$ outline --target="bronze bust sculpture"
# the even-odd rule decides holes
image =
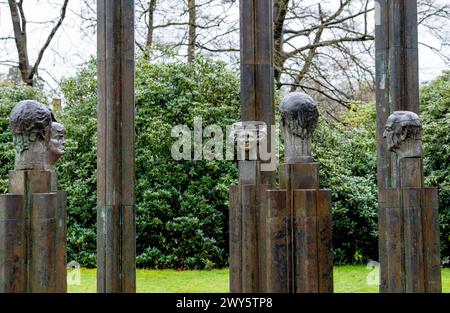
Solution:
[[[285,143],[285,162],[289,164],[300,162],[300,163],[313,161],[311,155],[311,138],[313,133],[317,126],[319,114],[315,101],[309,96],[303,93],[297,92],[293,92],[284,97],[280,105],[281,117],[281,125]]]
[[[46,161],[47,148],[50,138],[50,132],[52,120],[52,115],[51,110],[44,105],[34,100],[26,100],[18,103],[13,109],[10,115],[10,124],[13,135],[13,139],[15,150],[15,170],[21,170],[44,169]]]
[[[388,118],[385,126],[385,130],[383,136],[386,140],[388,149],[396,154],[399,160],[404,158],[413,157],[423,157],[423,152],[421,136],[422,125],[419,117],[416,113],[408,111],[394,111]]]

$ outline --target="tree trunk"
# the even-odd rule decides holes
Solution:
[[[28,55],[27,50],[26,22],[26,20],[23,14],[22,2],[16,3],[16,0],[8,0],[11,16],[13,26],[14,34],[15,41],[18,54],[20,74],[23,82],[30,86],[34,85],[33,84],[33,77],[30,78],[30,68]]]
[[[196,41],[196,7],[195,0],[188,0],[189,23],[188,38],[188,51],[187,55],[188,59],[188,62],[191,63],[194,61],[194,57]]]
[[[154,13],[156,8],[157,0],[150,0],[149,3],[149,7],[148,30],[147,35],[146,46],[147,50],[150,50],[152,46],[153,41],[154,23]]]
[[[278,86],[276,87],[280,88],[280,80],[283,67],[286,60],[283,49],[283,29],[286,16],[288,10],[289,0],[275,0],[274,3],[274,74],[276,82]]]
[[[8,0],[13,27],[15,41],[18,54],[18,62],[22,81],[29,86],[33,86],[34,80],[36,73],[44,54],[62,23],[65,17],[67,6],[69,0],[64,0],[61,9],[60,15],[58,20],[52,29],[45,42],[39,51],[38,56],[32,67],[30,65],[27,47],[27,35],[26,30],[27,22],[23,7],[23,0],[18,1],[12,0]]]

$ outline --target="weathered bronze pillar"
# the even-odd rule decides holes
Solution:
[[[376,84],[377,120],[377,168],[378,188],[393,187],[398,183],[395,155],[389,151],[383,138],[384,127],[388,117],[395,111],[405,110],[419,113],[418,49],[417,1],[418,0],[375,0],[376,16],[375,38],[376,54]]]
[[[97,58],[98,74],[98,106],[97,201],[97,287],[98,292],[135,292],[135,194],[134,125],[134,1],[120,0],[98,0],[97,4],[98,46]]]
[[[422,158],[422,151],[415,151],[405,156],[402,151],[407,149],[400,149],[384,139],[385,131],[391,131],[392,125],[387,125],[388,119],[395,111],[409,111],[408,115],[399,112],[398,117],[413,116],[409,113],[419,113],[418,45],[417,0],[375,0],[376,16],[376,82],[377,118],[377,174],[379,198],[379,208],[378,212],[379,230],[380,292],[437,292],[440,288],[440,283],[435,276],[438,270],[440,276],[439,253],[435,242],[439,243],[439,229],[437,219],[437,194],[429,189],[424,189],[422,184],[423,178],[422,165],[415,167],[417,176],[413,184],[406,190],[402,182],[414,166],[411,158]],[[417,126],[401,121],[406,129]],[[409,142],[409,138],[403,138],[404,142]],[[421,143],[413,146],[421,148]],[[400,167],[409,164],[407,168]],[[395,120],[395,113],[391,118]],[[419,189],[414,191],[410,187]],[[426,246],[433,243],[433,247]],[[428,273],[426,278],[424,272]]]
[[[266,221],[265,192],[273,183],[275,171],[263,167],[266,160],[262,161],[259,153],[256,153],[255,158],[249,158],[239,161],[239,185],[230,188],[230,286],[231,292],[264,292],[266,288],[266,246],[265,239]],[[274,123],[273,92],[273,33],[272,18],[273,2],[269,0],[240,0],[240,36],[241,58],[241,117],[244,127],[254,128],[255,134],[264,128],[264,134],[269,154],[271,147],[271,127]]]
[[[438,196],[436,188],[423,188],[423,170],[421,132],[421,121],[416,113],[408,111],[395,111],[387,120],[384,134],[388,150],[396,155],[398,183],[393,187],[379,189],[379,244],[381,271],[380,292],[441,292],[441,279],[439,241],[439,225]]]

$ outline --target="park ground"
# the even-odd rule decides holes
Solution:
[[[225,293],[229,292],[229,269],[221,269],[223,270],[199,271],[154,270],[137,270],[137,292],[142,293]],[[354,265],[350,266],[338,266],[334,267],[334,281],[336,293],[374,293],[378,292],[378,287],[371,282],[376,275],[371,268],[361,265]],[[72,293],[94,293],[96,290],[96,269],[81,269],[81,279],[79,285],[68,285],[68,291]],[[450,293],[450,269],[442,269],[442,280],[443,292]]]

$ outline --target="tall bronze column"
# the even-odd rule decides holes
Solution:
[[[376,82],[377,118],[377,173],[379,200],[378,217],[380,276],[380,292],[440,292],[439,228],[438,221],[438,199],[436,190],[423,187],[422,153],[405,157],[395,151],[401,143],[389,144],[390,134],[396,126],[401,128],[395,130],[405,143],[412,138],[407,132],[412,123],[420,124],[418,116],[414,114],[419,112],[418,45],[417,0],[375,0],[376,16]],[[405,185],[405,180],[414,182]],[[418,142],[421,136],[416,135]],[[392,122],[396,118],[400,121]],[[405,120],[398,119],[402,116]]]
[[[377,120],[377,168],[378,188],[393,187],[398,184],[395,154],[387,150],[386,143],[383,137],[384,127],[388,117],[395,111],[405,110],[419,113],[418,51],[417,0],[375,0],[376,16],[376,38],[375,42],[376,48],[376,84]]]
[[[126,0],[97,0],[98,44],[97,60],[98,72],[98,111],[97,194],[97,292],[135,292],[136,287],[135,276],[135,187],[134,119],[134,1]]]
[[[263,292],[267,290],[266,251],[265,233],[267,208],[264,208],[266,191],[273,184],[275,169],[272,170],[264,167],[265,160],[261,160],[261,156],[258,152],[255,158],[249,158],[239,161],[239,185],[230,187],[230,292]],[[242,127],[248,130],[253,128],[264,134],[270,153],[271,133],[271,127],[274,123],[273,92],[273,79],[274,75],[273,60],[273,31],[272,20],[273,2],[269,0],[240,0],[240,38],[241,60],[241,113]]]

